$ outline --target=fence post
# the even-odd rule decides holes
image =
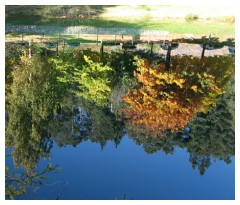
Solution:
[[[116,45],[116,33],[115,35],[115,47]]]
[[[59,43],[57,41],[57,45],[56,49],[57,57],[59,53],[58,50],[58,45]]]
[[[206,45],[207,44],[203,43],[203,48],[201,56],[201,60],[202,58],[203,60],[204,56]]]
[[[151,54],[150,52],[151,56],[153,52],[153,42],[150,43],[151,47]]]
[[[63,39],[63,45],[64,43],[63,48],[63,52],[64,54],[65,46],[65,39]]]
[[[203,39],[203,45],[202,43],[203,47],[201,57],[202,60],[204,57],[206,46],[206,41],[204,36]]]
[[[103,46],[103,42],[101,41],[100,55],[100,61],[104,60],[103,59],[103,50],[104,50]]]
[[[98,44],[98,28],[97,30],[97,46]]]
[[[32,45],[31,41],[29,41],[29,59],[31,59],[31,45]]]
[[[169,70],[170,68],[171,54],[171,50],[172,42],[169,42],[168,47],[168,49],[166,59],[165,66],[166,64],[166,69]]]

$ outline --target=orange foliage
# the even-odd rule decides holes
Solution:
[[[221,93],[221,89],[214,84],[214,77],[201,71],[193,73],[191,70],[184,70],[178,66],[173,70],[168,71],[163,63],[156,66],[151,66],[147,60],[145,60],[138,64],[138,68],[134,74],[137,78],[140,84],[137,88],[130,90],[128,94],[122,99],[130,105],[121,110],[131,123],[153,131],[156,135],[168,129],[172,131],[176,131],[185,127],[189,121],[197,112],[206,110],[210,105],[205,105],[203,101],[211,95],[212,96],[216,97],[217,94]],[[199,83],[198,79],[204,79],[208,84],[203,87]],[[217,100],[212,100],[210,104],[212,105]],[[212,93],[217,93],[216,95],[212,95]],[[204,93],[210,93],[209,95]]]

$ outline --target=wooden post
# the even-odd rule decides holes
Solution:
[[[204,57],[206,46],[206,40],[204,36],[203,39],[203,48],[201,56],[201,59],[205,58]],[[209,38],[210,40],[210,35]]]
[[[150,52],[151,56],[153,52],[153,43],[152,42],[150,43],[151,47],[151,54]]]
[[[29,41],[29,59],[31,59],[31,41]]]
[[[113,113],[113,105],[111,101],[110,108],[111,113]]]
[[[22,35],[22,45],[23,43],[23,33]]]
[[[134,36],[132,34],[132,46],[133,44],[133,40]]]
[[[98,29],[97,31],[97,46],[98,44]]]
[[[171,53],[171,42],[169,42],[168,47],[168,49],[166,59],[165,66],[166,64],[166,69],[169,70],[170,68]]]
[[[65,39],[63,39],[63,52],[64,54],[65,46]]]
[[[116,33],[115,35],[115,47],[116,45]]]
[[[103,53],[104,49],[103,46],[103,42],[101,41],[100,55],[100,61],[104,60],[103,59]]]
[[[206,45],[207,44],[203,43],[203,48],[201,56],[201,60],[202,59],[204,58],[205,48],[206,50]]]
[[[59,52],[58,51],[58,41],[57,44],[56,51],[58,57]]]

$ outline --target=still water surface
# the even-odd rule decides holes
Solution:
[[[48,173],[49,179],[44,182],[46,185],[40,187],[35,194],[32,191],[27,195],[19,199],[55,199],[64,190],[64,192],[59,199],[94,199],[134,199],[154,199],[159,200],[164,199],[168,200],[179,199],[235,199],[234,157],[231,157],[232,163],[228,165],[224,162],[219,160],[213,160],[211,165],[202,177],[197,169],[194,170],[189,162],[189,154],[186,149],[176,148],[174,155],[166,155],[160,151],[153,154],[146,154],[143,149],[125,135],[117,149],[113,143],[109,141],[102,151],[97,143],[85,142],[80,144],[74,148],[70,146],[60,148],[55,143],[51,152],[51,160],[42,160],[39,164],[39,170],[46,167],[48,161],[63,168],[55,173]],[[6,165],[12,165],[12,159],[7,159]]]
[[[126,199],[130,200],[147,199],[235,199],[235,178],[234,83],[234,58],[230,56],[219,56],[198,58],[191,56],[180,56],[172,57],[168,54],[167,60],[151,56],[146,59],[146,54],[142,58],[126,53],[99,54],[90,50],[56,54],[38,48],[31,59],[17,46],[6,48],[6,77],[6,154],[13,154],[6,158],[6,189],[10,199],[12,194],[17,199],[110,199]],[[49,163],[60,168],[39,175]],[[19,177],[18,173],[23,173],[20,183],[20,193],[13,190]],[[29,184],[25,184],[24,176],[44,177],[31,179]]]

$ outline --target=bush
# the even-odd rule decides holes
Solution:
[[[198,15],[194,14],[188,14],[185,16],[185,20],[189,21],[198,20],[199,19]]]

